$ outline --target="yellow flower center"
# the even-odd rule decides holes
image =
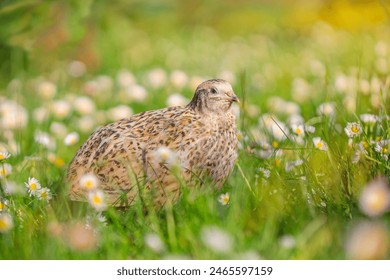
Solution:
[[[4,205],[1,201],[0,204],[0,211],[4,209]]]
[[[0,160],[5,159],[5,155],[1,153],[0,154]]]
[[[36,190],[37,186],[35,183],[31,183],[30,186],[31,191],[32,190]]]
[[[299,135],[300,133],[301,135],[302,131],[300,128],[296,128],[295,133]]]
[[[388,152],[388,148],[384,147],[382,149],[382,153],[385,154],[389,153]]]
[[[161,153],[161,157],[163,160],[167,160],[169,157],[169,153],[164,151],[164,152]]]
[[[5,169],[0,167],[0,175],[6,175],[6,170]]]
[[[65,163],[63,159],[61,158],[56,158],[54,162],[54,164],[58,167],[62,167]]]
[[[377,211],[381,211],[384,207],[386,204],[385,194],[384,196],[383,193],[375,193],[369,197],[369,206],[372,210]]]
[[[277,141],[273,141],[272,144],[273,147],[276,148],[280,145],[279,144]]]
[[[318,142],[316,146],[317,146],[317,148],[321,149],[323,147],[323,143],[322,142]]]
[[[92,181],[86,181],[85,184],[85,188],[90,189],[94,186],[93,185]]]
[[[99,195],[94,195],[93,198],[93,203],[97,205],[102,203],[102,201],[101,197],[97,196]]]
[[[353,126],[352,125],[351,130],[353,133],[358,133],[359,131],[359,127],[357,126]]]
[[[7,224],[5,220],[0,218],[0,230],[4,230],[7,229]]]
[[[280,166],[281,164],[281,160],[277,158],[276,160],[275,158],[275,164],[276,166]]]
[[[47,192],[43,192],[39,195],[43,198],[46,199],[48,196]]]

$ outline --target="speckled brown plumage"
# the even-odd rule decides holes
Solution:
[[[154,204],[161,206],[168,200],[172,201],[176,200],[180,193],[180,185],[183,180],[189,182],[193,177],[200,178],[208,177],[215,182],[217,187],[221,186],[232,170],[237,156],[237,142],[235,118],[231,111],[231,104],[238,100],[229,83],[223,80],[217,79],[203,82],[199,85],[191,102],[185,107],[173,107],[140,113],[107,125],[97,129],[82,146],[76,154],[69,167],[67,177],[70,184],[70,197],[74,200],[85,200],[85,191],[79,186],[79,180],[82,175],[88,173],[94,173],[101,182],[101,187],[105,192],[109,203],[120,206],[129,205],[141,194],[152,194]],[[172,151],[176,160],[175,164],[162,160],[156,156],[156,151],[161,147],[167,147]]]

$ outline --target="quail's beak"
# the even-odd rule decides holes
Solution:
[[[235,102],[240,103],[239,99],[238,98],[234,93],[235,92],[230,92],[227,94],[232,102]]]
[[[240,102],[237,96],[235,94],[232,98],[232,101],[235,102],[240,103]]]

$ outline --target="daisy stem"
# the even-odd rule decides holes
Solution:
[[[237,166],[240,173],[244,179],[245,182],[250,191],[255,198],[256,196],[251,186],[250,185],[249,181],[245,175],[240,165],[237,162]]]

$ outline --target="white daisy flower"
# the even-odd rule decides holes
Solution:
[[[37,107],[39,108],[34,109],[33,114],[32,112],[33,118],[37,123],[41,123],[48,119],[50,113],[48,109],[44,107]]]
[[[305,101],[310,98],[312,91],[312,89],[310,85],[305,79],[301,78],[297,77],[299,78],[295,78],[292,83],[292,92],[291,92],[293,99],[301,103]]]
[[[263,140],[260,140],[258,143],[258,145],[260,149],[256,150],[256,154],[261,158],[265,159],[269,158],[273,155],[274,151],[274,150],[271,145],[267,141]]]
[[[182,95],[178,93],[173,93],[168,97],[167,102],[166,101],[168,107],[182,106],[182,107],[186,106],[189,102],[189,100]]]
[[[364,123],[368,123],[372,124],[377,122],[379,118],[378,117],[378,116],[371,114],[361,114],[360,116],[360,120]]]
[[[263,175],[261,176],[265,178],[268,179],[270,177],[271,171],[268,169],[261,167],[260,167],[256,170]]]
[[[0,178],[4,178],[12,173],[12,165],[8,163],[2,163],[4,164],[0,164]]]
[[[146,89],[143,86],[136,84],[132,85],[130,85],[126,90],[126,94],[128,98],[130,101],[143,102],[148,97],[148,93]]]
[[[163,146],[161,147],[159,147],[153,154],[154,158],[157,162],[162,163],[162,162],[166,163],[170,166],[177,164],[178,159],[176,153],[167,147]]]
[[[24,107],[13,101],[7,100],[2,100],[0,103],[0,129],[7,130],[21,129],[25,127],[27,127],[26,126],[28,122],[28,113],[26,109]]]
[[[100,75],[96,77],[95,81],[97,82],[98,86],[98,91],[101,93],[106,93],[111,91],[113,87],[113,81],[111,77],[106,75]]]
[[[228,205],[230,201],[230,198],[229,193],[224,193],[226,194],[222,194],[218,197],[218,201],[223,205]]]
[[[78,121],[78,129],[82,132],[84,133],[88,133],[92,132],[96,125],[96,119],[90,116],[82,116]]]
[[[103,191],[99,190],[93,190],[88,193],[88,201],[93,208],[95,208],[96,211],[103,211],[107,209],[107,205],[105,202],[105,196]]]
[[[40,131],[36,131],[34,137],[34,138],[36,142],[50,150],[54,150],[56,146],[56,144],[52,137],[50,137],[50,135],[48,133]]]
[[[68,132],[66,125],[64,123],[56,122],[52,122],[50,126],[50,131],[55,135],[62,138],[63,136],[64,138],[67,134],[67,130]]]
[[[96,108],[94,101],[88,97],[84,96],[83,96],[75,99],[73,103],[75,109],[79,114],[84,115],[90,115],[95,112]]]
[[[79,183],[81,187],[87,190],[93,190],[98,188],[100,183],[99,179],[93,174],[91,173],[87,173],[80,177]]]
[[[318,149],[323,151],[327,151],[328,150],[328,146],[327,145],[320,137],[314,137],[313,140],[314,146]]]
[[[175,70],[171,73],[170,78],[171,83],[175,88],[180,89],[186,86],[188,82],[189,79],[187,74],[184,72],[180,70]]]
[[[47,100],[51,99],[56,95],[57,91],[57,86],[53,83],[49,81],[44,81],[40,83],[39,84],[37,90],[40,97]]]
[[[39,190],[41,189],[41,185],[37,179],[33,177],[29,177],[28,180],[27,184],[26,182],[25,185],[31,197],[33,194],[34,196],[38,194]]]
[[[115,107],[114,107],[109,110],[109,116],[110,120],[115,121],[125,118],[127,118],[133,115],[133,111],[129,106],[125,105],[119,105]]]
[[[237,133],[236,137],[237,135],[237,140],[240,141],[244,140],[244,136],[242,132],[243,131],[238,130]]]
[[[284,235],[279,238],[279,245],[283,248],[287,249],[291,249],[295,247],[296,246],[296,242],[295,238],[291,235]]]
[[[9,231],[13,228],[13,221],[12,217],[9,213],[5,212],[1,212],[0,215],[0,233],[5,233]]]
[[[269,130],[272,135],[276,140],[281,141],[282,141],[288,137],[289,133],[288,127],[282,122],[280,121],[276,122],[273,122]]]
[[[36,192],[36,196],[40,199],[38,200],[43,200],[50,201],[48,200],[52,199],[52,195],[50,189],[46,188],[42,188],[40,189]]]
[[[117,82],[120,87],[125,88],[134,84],[136,80],[133,74],[126,70],[121,70],[118,74],[116,78]]]
[[[55,116],[60,119],[64,119],[64,118],[68,117],[71,112],[72,108],[70,103],[68,101],[64,100],[55,100],[51,105],[51,110],[54,115]]]
[[[367,215],[371,217],[376,217],[381,215],[390,209],[390,187],[385,177],[378,177],[368,183],[363,190],[360,196],[359,202],[359,206],[362,212]]]
[[[161,239],[157,234],[153,233],[149,233],[145,235],[144,239],[145,245],[151,249],[153,251],[157,253],[160,253],[164,251],[165,249],[165,245]]]
[[[291,126],[296,125],[296,126],[301,125],[305,124],[303,123],[305,122],[303,117],[299,114],[294,114],[290,116],[289,116],[288,120],[288,124]]]
[[[331,102],[328,102],[320,104],[318,108],[317,109],[317,113],[318,115],[322,115],[330,117],[334,116],[335,112],[335,107],[334,103]]]
[[[286,101],[285,104],[284,113],[290,115],[296,115],[300,114],[300,109],[299,105],[293,102]]]
[[[361,134],[362,132],[362,128],[360,124],[360,123],[353,122],[351,123],[348,122],[346,127],[344,129],[345,132],[349,138],[353,138]]]
[[[234,259],[241,260],[260,260],[264,259],[259,253],[254,250],[249,250],[240,253],[236,255],[235,255]]]
[[[304,125],[300,124],[299,125],[295,124],[293,124],[292,123],[291,128],[293,132],[294,133],[299,136],[304,136],[305,134],[305,130]]]
[[[390,140],[388,139],[385,140],[377,141],[374,148],[376,152],[378,152],[381,156],[383,158],[386,160],[388,160],[390,151]]]
[[[98,221],[104,225],[107,225],[107,220],[105,216],[100,212],[99,214],[98,212],[96,217]]]
[[[316,130],[314,126],[306,125],[304,127],[305,132],[312,133],[314,133]]]
[[[71,146],[77,144],[77,143],[79,140],[79,134],[77,132],[73,132],[66,135],[66,137],[64,139],[64,144],[67,146]]]
[[[294,169],[294,168],[303,164],[303,160],[299,160],[301,159],[295,161],[291,161],[287,162],[285,168],[286,172],[288,172]]]
[[[0,197],[0,213],[4,211],[6,208],[8,204],[8,201]]]
[[[10,152],[9,154],[8,151],[0,151],[0,161],[7,159],[11,156]]]
[[[167,74],[164,69],[158,68],[150,71],[147,76],[148,81],[150,85],[154,88],[160,88],[166,85],[167,81]]]
[[[48,153],[47,155],[47,159],[56,166],[59,167],[60,167],[64,166],[65,162],[62,158],[53,153]]]
[[[232,237],[228,233],[217,227],[213,226],[208,226],[201,229],[201,238],[203,242],[206,246],[212,250],[217,253],[227,253],[231,251],[233,246],[233,242]]]
[[[367,153],[366,149],[364,147],[363,143],[358,143],[356,146],[356,150],[355,150],[353,155],[352,158],[352,163],[355,164],[359,162],[361,158],[362,155],[366,155]]]
[[[337,91],[345,93],[346,92],[351,88],[351,81],[350,77],[346,76],[345,74],[341,73],[336,76],[335,83],[335,88]]]

